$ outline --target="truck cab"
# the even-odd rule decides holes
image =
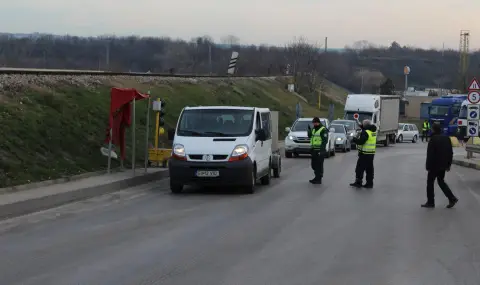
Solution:
[[[459,118],[461,107],[463,102],[467,99],[467,95],[448,95],[432,100],[431,104],[429,108],[429,120],[430,124],[437,123],[441,125],[443,133],[446,135],[452,136],[456,135],[457,131],[457,121]]]

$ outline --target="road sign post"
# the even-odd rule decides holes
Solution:
[[[478,137],[479,133],[479,128],[478,130],[479,122],[478,120],[474,121],[468,121],[467,126],[467,135],[470,137]]]
[[[478,80],[475,78],[473,78],[468,88],[468,91],[476,91],[480,90],[480,86]]]
[[[478,104],[480,101],[480,93],[477,91],[473,90],[469,90],[469,92],[467,98],[469,102],[469,103],[474,104]]]
[[[470,104],[468,105],[467,106],[467,120],[472,121],[478,121],[480,118],[480,113],[479,115],[480,109],[480,105],[474,104]]]

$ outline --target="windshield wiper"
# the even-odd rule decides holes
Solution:
[[[183,133],[187,133],[194,136],[201,136],[204,134],[202,133],[197,131],[189,130],[181,130],[178,132]]]
[[[211,132],[205,132],[202,134],[207,135],[223,136],[227,136],[228,135],[222,132],[215,132],[209,131]]]

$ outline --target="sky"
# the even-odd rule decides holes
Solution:
[[[96,0],[73,1],[69,0],[0,0],[0,32],[17,33],[39,32],[64,35],[92,36],[110,34],[121,36],[129,35],[150,36],[166,36],[188,40],[197,36],[209,35],[218,42],[226,35],[236,35],[242,44],[265,44],[283,46],[297,37],[305,37],[309,42],[322,44],[328,36],[328,48],[342,48],[357,41],[364,40],[380,45],[388,45],[395,40],[402,45],[441,49],[444,43],[445,48],[459,49],[460,30],[470,30],[470,50],[480,49],[480,0],[278,0],[244,0],[240,1],[224,0]]]

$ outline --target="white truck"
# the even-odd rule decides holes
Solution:
[[[366,119],[371,120],[372,124],[376,125],[377,129],[377,143],[387,146],[391,143],[395,143],[396,135],[398,128],[399,120],[400,96],[392,95],[359,94],[358,94],[348,94],[344,111],[344,119],[351,120],[357,120],[361,122]]]

